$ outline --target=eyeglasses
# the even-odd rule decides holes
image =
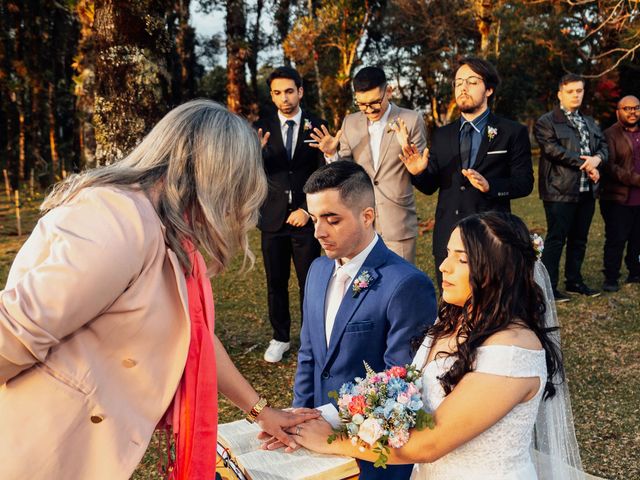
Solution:
[[[618,108],[618,110],[621,110],[625,112],[626,113],[640,112],[640,105],[636,105],[634,106],[627,106]]]
[[[362,102],[354,101],[355,106],[361,110],[365,111],[370,108],[375,111],[380,109],[381,107],[387,92],[386,85],[383,88],[383,93],[381,98],[375,101],[371,102]]]
[[[469,86],[475,86],[479,84],[480,82],[484,82],[482,78],[477,76],[469,76],[471,77],[463,78],[456,78],[453,82],[454,87],[458,88],[464,86],[462,85],[466,83]]]

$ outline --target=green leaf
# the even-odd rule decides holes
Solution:
[[[428,427],[428,428],[432,429],[435,427],[435,423],[434,419],[432,415],[423,410],[418,410],[416,417],[416,421],[415,428],[419,431],[423,430]]]
[[[339,400],[339,396],[337,391],[333,390],[328,392],[328,397],[335,400],[336,402]]]

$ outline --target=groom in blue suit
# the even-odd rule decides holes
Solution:
[[[294,407],[316,407],[329,402],[328,393],[358,376],[365,377],[364,360],[377,372],[392,366],[409,364],[412,359],[410,344],[412,337],[422,335],[425,328],[434,322],[436,315],[436,299],[432,282],[423,272],[388,249],[374,230],[375,204],[373,185],[365,170],[354,162],[338,161],[319,168],[305,183],[308,212],[314,224],[315,235],[327,255],[313,261],[307,277],[304,301],[304,317],[294,390]],[[360,461],[360,480],[385,479],[409,479],[412,465],[390,466],[385,470],[374,468],[372,463]]]

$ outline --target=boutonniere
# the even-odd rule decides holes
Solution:
[[[307,131],[312,129],[313,127],[311,121],[307,118],[304,119],[303,131]]]
[[[498,129],[496,127],[488,126],[487,131],[487,133],[489,141],[493,140],[498,133]]]
[[[366,271],[362,271],[360,275],[354,280],[352,287],[353,297],[355,297],[362,291],[368,288],[373,277]]]
[[[389,122],[387,126],[387,133],[390,133],[395,132],[399,130],[398,118],[397,118],[390,121]]]
[[[536,256],[539,260],[541,258],[544,248],[544,242],[541,236],[536,233],[535,233],[531,235],[531,238],[533,246],[533,247],[536,252]]]

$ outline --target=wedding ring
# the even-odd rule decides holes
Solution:
[[[300,425],[296,426],[295,435],[298,436],[300,435],[300,426],[298,426]]]

